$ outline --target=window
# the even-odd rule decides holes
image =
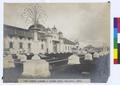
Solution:
[[[13,48],[13,42],[10,42],[9,44],[9,48]]]
[[[47,49],[47,54],[48,52],[48,47]]]
[[[28,43],[28,48],[31,49],[31,43]]]
[[[28,38],[28,40],[31,40],[31,38]]]
[[[19,48],[22,49],[23,47],[23,43],[20,42],[19,44]]]
[[[68,49],[69,51],[69,47],[68,45]]]
[[[20,36],[19,38],[21,39],[24,38]]]
[[[31,51],[31,43],[28,43],[28,51]]]
[[[42,39],[41,41],[43,42],[45,40]]]
[[[44,49],[44,45],[42,43],[41,45],[41,49]]]

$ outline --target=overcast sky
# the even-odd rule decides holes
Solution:
[[[62,31],[65,37],[71,40],[78,40],[82,43],[89,43],[99,45],[103,43],[105,43],[109,44],[109,33],[110,29],[109,22],[109,5],[106,3],[79,3],[75,4],[39,4],[46,13],[47,15],[48,16],[46,21],[42,22],[39,23],[42,24],[46,27],[50,27],[51,28],[55,25],[58,30]],[[21,18],[22,10],[28,6],[28,4],[17,4],[9,3],[11,4],[5,3],[4,6],[4,23],[10,25],[25,28],[23,29],[27,29],[27,26],[23,18]]]

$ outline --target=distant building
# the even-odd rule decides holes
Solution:
[[[32,25],[27,29],[23,29],[21,28],[8,25],[4,25],[4,52],[7,51],[11,52],[12,54],[21,53],[19,52],[30,53],[44,53],[42,54],[47,53],[63,53],[72,52],[73,47],[74,49],[75,43],[65,38],[64,37],[62,32],[58,32],[57,28],[54,25],[54,27],[50,29],[51,28],[45,28],[43,25],[39,24],[35,24],[37,25]]]

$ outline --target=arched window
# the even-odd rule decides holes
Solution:
[[[9,48],[13,48],[13,42],[10,42],[9,44]]]
[[[19,48],[22,49],[23,47],[23,43],[21,41],[19,44]]]
[[[28,48],[31,49],[31,43],[28,43]]]
[[[31,51],[31,43],[28,43],[28,50]]]

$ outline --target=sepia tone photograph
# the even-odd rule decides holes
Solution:
[[[110,3],[106,2],[102,3],[4,3],[4,22],[3,26],[4,34],[4,40],[3,71],[3,83],[19,83],[42,82],[70,82],[93,83],[106,83],[110,75]]]

